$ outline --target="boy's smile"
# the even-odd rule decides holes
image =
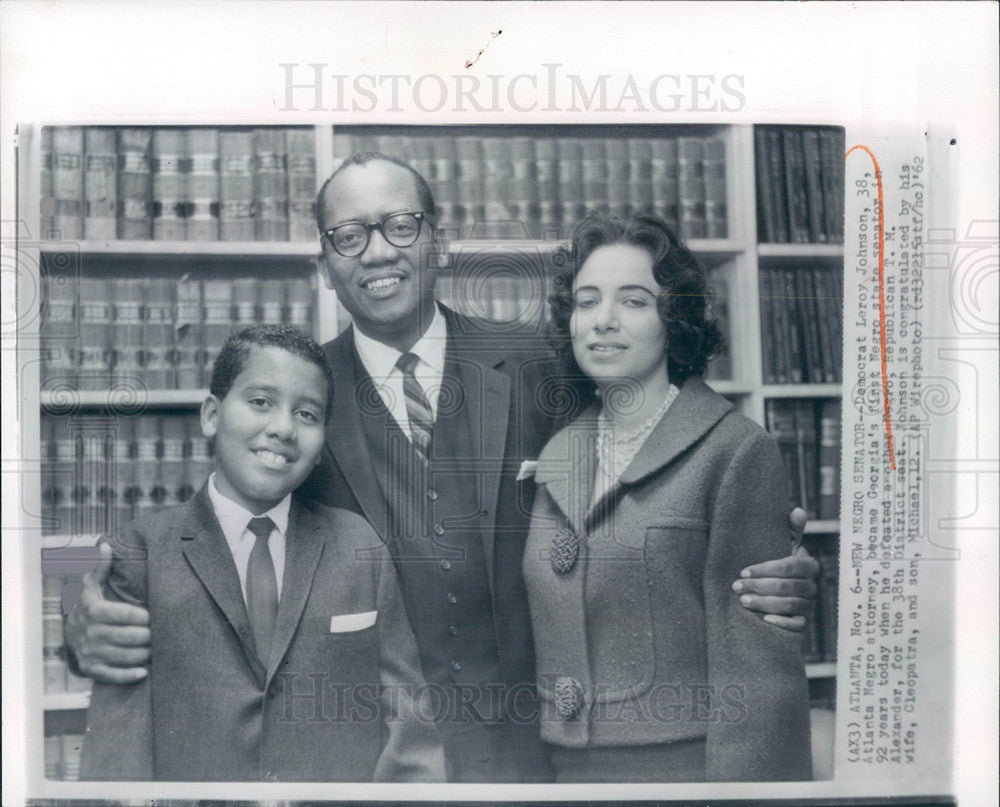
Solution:
[[[254,347],[242,370],[223,399],[209,396],[202,408],[202,425],[205,435],[215,438],[215,482],[220,492],[256,515],[267,511],[302,483],[318,462],[324,439],[324,415],[326,407],[326,382],[322,372],[316,365],[282,348],[274,347]]]

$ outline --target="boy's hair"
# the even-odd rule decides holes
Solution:
[[[316,366],[321,370],[326,381],[326,398],[325,421],[328,422],[331,414],[334,382],[332,371],[324,351],[312,338],[298,330],[287,325],[263,324],[248,327],[230,336],[224,344],[213,365],[210,381],[210,393],[220,400],[227,395],[238,375],[242,372],[254,348],[277,347],[285,350]]]

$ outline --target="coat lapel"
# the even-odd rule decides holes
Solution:
[[[537,483],[545,485],[550,496],[569,521],[574,531],[579,535],[585,535],[586,518],[592,497],[597,460],[596,450],[598,409],[594,406],[555,436],[541,452],[535,477]]]
[[[371,384],[371,380],[358,372],[352,329],[349,329],[329,346],[328,353],[335,377],[333,410],[335,414],[326,432],[326,442],[363,511],[366,518],[380,536],[386,536],[388,527],[385,501],[373,463],[384,459],[370,457],[365,444],[364,417],[380,417],[383,422],[388,413],[375,389],[359,388],[359,383]],[[364,413],[358,401],[362,399],[371,404],[370,411]],[[383,434],[385,428],[379,428],[376,433]]]
[[[208,497],[207,487],[203,486],[193,499],[189,518],[181,525],[180,534],[183,542],[182,551],[190,565],[235,632],[242,646],[248,662],[261,686],[267,672],[258,658],[236,567],[233,562],[231,553]]]
[[[321,558],[324,546],[319,523],[311,511],[300,506],[293,496],[286,536],[286,559],[284,575],[271,654],[268,665],[267,677],[268,683],[275,673],[290,644],[299,623],[312,587],[313,578]]]

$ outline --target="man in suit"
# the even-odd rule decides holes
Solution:
[[[150,675],[139,684],[96,684],[90,704],[81,771],[85,779],[268,781],[442,781],[445,765],[439,739],[421,698],[426,689],[390,558],[369,524],[355,513],[299,500],[291,494],[318,463],[331,404],[332,376],[318,344],[290,327],[264,325],[246,329],[228,339],[213,368],[210,393],[201,409],[202,431],[214,439],[214,471],[199,492],[187,503],[130,523],[111,539],[116,554],[108,584],[108,598],[149,608],[153,650]]]
[[[534,344],[519,350],[516,341],[436,304],[433,289],[440,254],[433,197],[425,179],[408,165],[377,153],[347,159],[324,184],[316,201],[325,278],[352,317],[352,327],[325,347],[338,383],[322,463],[305,486],[318,500],[364,513],[389,547],[399,570],[405,602],[428,683],[443,696],[437,715],[451,781],[538,781],[551,775],[538,738],[532,635],[520,568],[534,484],[528,469],[564,413],[547,410],[535,393],[554,368]],[[111,608],[98,597],[91,579],[67,625],[67,640],[85,672],[113,680],[136,680],[148,655],[141,611]],[[753,568],[735,584],[746,606],[787,627],[800,630],[815,590],[816,561],[799,555]]]

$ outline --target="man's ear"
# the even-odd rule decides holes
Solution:
[[[215,436],[217,430],[218,412],[220,401],[216,396],[210,394],[203,402],[200,411],[200,421],[202,432],[204,436],[210,438]]]
[[[325,246],[322,251],[315,257],[316,269],[326,287],[331,290],[336,290],[333,284],[332,274],[332,270],[326,257],[325,250]]]

